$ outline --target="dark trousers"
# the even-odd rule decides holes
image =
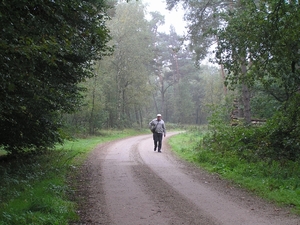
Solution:
[[[162,146],[162,141],[163,133],[153,133],[154,147],[154,149],[157,149],[158,146],[158,151],[160,151]]]

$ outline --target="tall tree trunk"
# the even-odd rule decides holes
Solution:
[[[126,113],[126,107],[125,109],[126,103],[125,105],[126,100],[125,95],[125,87],[122,91],[122,116],[124,117]]]
[[[140,123],[140,127],[143,128],[143,120],[142,111],[143,110],[139,109],[139,113]]]
[[[121,113],[122,99],[121,80],[120,77],[121,70],[118,70],[117,77],[116,75],[117,91],[117,118],[118,124],[120,124],[121,117]]]
[[[95,87],[93,88],[92,97],[92,106],[90,115],[89,124],[89,134],[92,135],[94,134],[94,116],[95,100]]]
[[[138,125],[140,125],[139,111],[137,107],[135,105],[134,109],[135,108],[134,112],[135,114],[135,119]]]
[[[157,114],[159,111],[159,110],[156,99],[154,94],[152,94],[154,103],[155,104],[156,112]]]
[[[165,114],[165,93],[164,86],[164,82],[162,82],[161,93],[161,112],[159,113],[163,114],[164,117]]]
[[[244,107],[243,98],[243,94],[241,93],[239,93],[240,97],[239,95],[238,102],[238,118],[244,118]]]
[[[152,94],[154,105],[155,105],[156,113],[159,113],[159,110],[155,96],[155,95],[153,92]],[[149,82],[150,85],[151,83],[150,78],[148,78]],[[160,76],[159,75],[159,77],[160,77]]]
[[[250,93],[248,85],[243,80],[242,89],[242,94],[244,110],[244,117],[246,124],[250,124],[251,122],[251,114],[250,97]],[[246,67],[246,65],[242,65],[241,70],[242,68],[242,76],[245,77],[247,72]]]
[[[223,87],[224,95],[227,95],[227,87],[225,86],[225,82],[226,78],[223,64],[221,64],[220,67],[221,74],[224,84],[223,82]]]

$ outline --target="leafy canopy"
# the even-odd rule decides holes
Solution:
[[[91,76],[92,61],[101,58],[108,50],[106,44],[110,38],[105,23],[107,19],[106,12],[107,8],[104,0],[89,0],[85,1],[77,0],[3,0],[0,4],[0,25],[2,29],[0,36],[0,125],[0,145],[11,151],[18,151],[25,148],[42,147],[48,147],[61,140],[60,130],[61,124],[59,117],[61,113],[74,111],[79,104],[81,88],[77,84]]]
[[[275,1],[271,0],[261,1],[251,1],[241,0],[236,3],[235,8],[224,15],[224,19],[228,22],[227,26],[218,32],[218,45],[217,54],[218,62],[223,65],[229,70],[228,83],[236,83],[240,79],[241,69],[240,62],[242,56],[248,67],[248,75],[246,78],[249,84],[253,84],[255,80],[261,81],[265,88],[270,91],[275,88],[273,86],[276,84],[283,88],[287,96],[285,101],[296,92],[300,84],[300,72],[299,68],[300,60],[300,45],[299,39],[300,33],[299,28],[300,22],[299,1]]]

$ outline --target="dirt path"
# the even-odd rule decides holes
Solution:
[[[290,215],[287,210],[278,208],[234,186],[228,182],[222,180],[178,159],[170,152],[166,143],[163,144],[163,153],[158,153],[153,151],[152,139],[150,134],[125,139],[98,146],[93,152],[84,167],[80,191],[81,201],[81,224],[149,225],[167,224],[228,225],[293,225],[300,224],[300,217]],[[176,134],[169,132],[168,136]]]

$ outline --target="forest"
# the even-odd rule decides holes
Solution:
[[[295,160],[300,157],[299,124],[299,18],[299,1],[221,1],[215,0],[205,1],[167,0],[168,10],[181,5],[184,11],[188,31],[186,35],[177,34],[175,28],[170,25],[169,32],[159,32],[158,28],[164,24],[164,16],[157,12],[148,12],[142,1],[84,1],[74,0],[67,3],[48,1],[23,1],[2,2],[1,21],[3,29],[1,36],[1,108],[0,121],[1,127],[0,144],[5,151],[15,154],[50,148],[66,139],[78,136],[95,135],[104,129],[122,129],[127,128],[144,129],[155,114],[161,113],[170,128],[188,125],[210,125],[211,131],[207,138],[208,142],[217,143],[222,142],[224,149],[233,147],[265,158]],[[210,52],[213,56],[209,65],[201,63]],[[238,146],[226,146],[225,142],[234,144]]]
[[[1,135],[0,143],[7,152],[15,154],[50,148],[68,138],[95,135],[104,129],[122,129],[126,128],[145,129],[154,115],[162,112],[165,121],[176,126],[180,124],[194,124],[199,125],[207,123],[210,106],[218,104],[223,98],[223,84],[218,67],[207,66],[197,67],[194,54],[189,50],[184,37],[175,32],[175,28],[171,26],[166,33],[158,32],[158,27],[164,23],[164,16],[157,12],[148,12],[141,1],[120,2],[112,1],[89,1],[82,3],[78,0],[67,3],[46,1],[40,4],[23,0],[17,3],[11,2],[3,3],[1,21],[5,30],[2,35],[1,105]]]
[[[173,10],[180,6],[184,12],[187,32],[183,34],[176,32],[176,27],[170,26],[165,32],[160,29],[165,23],[165,17],[160,12],[148,10],[146,2],[140,0],[3,0],[0,4],[0,22],[2,30],[0,34],[0,189],[0,223],[7,224],[66,224],[76,220],[77,207],[71,198],[77,190],[76,176],[88,154],[99,143],[149,132],[148,124],[158,113],[162,114],[168,130],[184,130],[185,134],[170,142],[174,150],[184,158],[208,170],[236,182],[260,195],[284,204],[300,211],[299,191],[300,183],[300,22],[300,4],[298,0],[197,0],[166,0],[167,10]]]

